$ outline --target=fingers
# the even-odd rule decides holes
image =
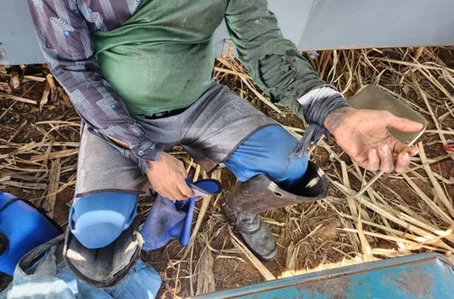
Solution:
[[[193,193],[185,181],[188,175],[183,162],[166,153],[163,153],[159,161],[149,161],[149,168],[147,172],[147,176],[151,186],[158,194],[171,200],[184,200],[193,196]]]
[[[183,196],[183,198],[181,199],[186,199],[194,196],[194,194],[192,190],[188,185],[184,179],[183,179],[178,183],[178,187],[179,191]]]
[[[379,168],[380,163],[380,159],[375,148],[371,148],[368,153],[368,157],[367,170],[373,171],[374,172],[378,170]]]
[[[397,155],[403,152],[407,153],[411,156],[413,157],[414,156],[419,152],[419,150],[416,146],[412,146],[410,147],[404,144],[399,141],[395,140],[395,143],[393,148],[393,152],[396,156]]]
[[[187,185],[184,179],[180,178],[182,179],[178,182],[173,184],[173,185],[161,190],[155,190],[158,194],[171,200],[185,200],[193,196],[193,192],[192,191]]]
[[[403,173],[408,167],[410,163],[410,156],[415,156],[419,151],[417,147],[413,146],[410,147],[404,144],[399,141],[394,139],[394,144],[391,151],[387,145],[382,146],[379,151],[380,163],[380,170],[381,170],[387,173],[391,172],[394,170],[398,173]]]
[[[374,172],[380,170],[390,174],[393,170],[398,173],[404,173],[410,164],[410,157],[414,151],[414,148],[406,146],[402,147],[400,152],[393,154],[387,145],[384,145],[379,148],[378,152],[375,148],[370,149],[368,153],[368,158],[367,162],[362,164],[366,169]],[[416,151],[417,154],[417,148]]]
[[[170,182],[171,181],[165,182],[167,183],[165,189],[161,190],[154,190],[160,195],[172,200],[185,200],[191,197],[193,197],[193,193],[192,189],[188,186],[183,175],[174,178],[174,180]]]
[[[415,132],[419,131],[423,129],[423,125],[421,123],[415,122],[405,118],[401,118],[393,115],[391,115],[388,120],[388,127],[391,127],[397,130],[405,132]]]
[[[396,160],[395,171],[398,173],[404,173],[410,164],[410,157],[408,153],[407,152],[403,152],[398,155]]]
[[[179,179],[176,183],[176,187],[178,188],[178,192],[183,196],[175,199],[179,200],[184,200],[193,196],[194,195],[192,190],[188,185],[185,180],[188,176],[188,175],[184,166],[184,164],[181,160],[180,163],[179,171],[181,175]]]
[[[386,145],[381,146],[378,151],[378,155],[380,159],[380,164],[379,168],[380,170],[386,172],[384,173],[389,173],[393,171],[394,169],[394,157],[391,151],[388,146],[388,145],[384,144]]]
[[[405,151],[412,157],[415,156],[419,153],[419,151],[418,147],[414,146],[410,147],[407,146],[408,150]]]
[[[171,200],[176,200],[177,197],[181,197],[183,195],[179,194],[173,190],[169,189],[165,189],[161,190],[157,189],[155,189],[153,190],[161,196],[167,198]]]
[[[168,187],[164,188],[154,188],[155,193],[156,192],[163,197],[167,198],[171,200],[175,200],[180,199],[178,200],[184,199],[184,195],[180,192],[177,186],[172,186],[172,188]]]

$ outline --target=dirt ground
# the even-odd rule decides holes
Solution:
[[[166,247],[156,251],[142,254],[142,259],[150,263],[161,275],[163,282],[159,298],[180,298],[202,293],[247,285],[264,280],[264,276],[232,241],[230,227],[220,212],[220,202],[234,183],[234,176],[225,168],[219,175],[225,191],[220,197],[212,199],[194,243],[187,255],[177,241],[173,241]],[[268,212],[264,216],[276,237],[279,248],[277,258],[264,266],[276,277],[290,275],[299,271],[311,270],[320,266],[339,263],[348,258],[354,258],[360,249],[351,244],[349,234],[342,229],[345,225],[337,213],[345,208],[345,202],[332,201],[298,205]],[[65,99],[63,90],[58,89],[54,99],[43,105],[42,110],[36,105],[0,98],[0,156],[11,153],[21,145],[45,141],[54,143],[52,151],[67,151],[76,148],[71,144],[79,141],[78,115]],[[0,188],[42,206],[46,200],[49,171],[52,159],[46,160],[40,166],[27,161],[33,157],[31,153],[17,156],[14,162],[4,160],[0,166],[0,177],[12,176],[11,181],[25,183],[25,188],[0,183]],[[55,221],[66,228],[69,208],[73,197],[77,157],[76,152],[59,158],[62,169],[59,186],[63,187],[58,194],[53,214]],[[403,180],[390,176],[380,180],[375,186],[375,190],[387,198],[401,199],[409,205],[417,207],[422,216],[432,217],[415,193],[409,191],[409,187]],[[289,111],[279,114],[255,97],[241,91],[233,78],[223,78],[222,82],[228,85],[274,119],[286,126],[304,129],[304,123]],[[25,79],[11,94],[40,102],[46,83]],[[436,140],[437,136],[433,134],[423,137],[427,157],[434,158],[447,154]],[[445,159],[433,165],[433,171],[448,181],[454,177],[454,159]],[[326,150],[319,148],[313,152],[312,159],[325,169],[333,171],[333,161]],[[368,241],[372,247],[397,249],[396,243],[383,239],[370,237]],[[23,75],[45,77],[46,71],[45,66],[27,66]],[[144,220],[153,198],[142,198],[138,214]],[[329,145],[348,166],[352,161],[330,140]],[[424,193],[432,195],[432,187],[423,180],[414,181]],[[439,58],[452,67],[454,59],[450,53],[445,53]],[[352,189],[359,190],[362,182],[350,174]],[[443,127],[454,128],[454,117],[445,117]],[[443,186],[451,200],[454,195],[454,186],[447,184]],[[329,195],[334,198],[346,198],[337,189],[332,188]],[[34,155],[43,155],[49,147],[34,148]],[[0,82],[9,82],[9,77],[5,72],[0,78]],[[202,201],[197,202],[195,221],[202,206]],[[41,169],[35,172],[21,171],[17,169],[28,168]],[[0,286],[5,286],[9,279],[1,276]],[[423,107],[422,99],[410,94]],[[428,129],[437,129],[430,123]],[[423,173],[420,168],[416,173]],[[372,213],[372,217],[380,217]]]

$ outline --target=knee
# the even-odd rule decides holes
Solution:
[[[271,164],[270,162],[269,168],[266,172],[273,181],[279,184],[283,182],[285,186],[289,185],[293,185],[293,183],[299,181],[304,175],[306,171],[308,163],[308,158],[306,154],[304,157],[298,158],[286,156],[286,157],[283,156],[275,158]]]
[[[297,144],[297,139],[283,128],[279,126],[273,128],[273,132],[269,132],[268,142],[267,151],[269,155],[267,158],[267,166],[265,170],[266,173],[271,174],[275,181],[278,182],[284,181],[289,179],[293,180],[301,178],[304,174],[306,170],[308,161],[308,156],[306,155],[300,158],[292,157],[291,155]]]
[[[70,214],[69,224],[71,232],[82,245],[90,249],[95,249],[107,246],[120,236],[123,231],[129,227],[136,215],[136,209],[138,196],[135,194],[109,193],[100,193],[91,195],[84,196],[77,200],[71,209]]]
[[[289,188],[303,177],[306,171],[308,163],[308,155],[298,158],[291,155],[297,144],[297,139],[283,128],[279,127],[274,129],[274,134],[269,134],[269,143],[268,152],[272,153],[272,156],[268,157],[268,167],[266,167],[265,171],[272,180],[285,188]]]
[[[261,129],[242,143],[229,159],[226,161],[226,165],[232,170],[239,180],[246,181],[259,174],[266,174],[269,178],[275,182],[286,186],[300,179],[305,173],[307,166],[307,156],[300,158],[291,158],[291,154],[297,143],[297,139],[279,125],[273,125]]]

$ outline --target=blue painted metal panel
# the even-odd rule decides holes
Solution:
[[[198,299],[219,298],[270,299],[283,298],[294,299],[299,298],[322,299],[341,299],[356,298],[361,299],[365,298],[376,299],[409,299],[424,298],[439,299],[454,298],[454,265],[442,255],[428,253],[392,259],[323,271],[272,281],[265,282],[236,289],[228,290],[195,297]]]

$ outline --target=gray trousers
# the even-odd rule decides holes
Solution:
[[[213,84],[195,103],[179,114],[168,117],[151,119],[146,116],[135,116],[136,120],[144,129],[146,133],[156,143],[167,150],[176,145],[181,145],[191,157],[204,167],[208,171],[213,169],[217,164],[225,161],[237,147],[243,141],[261,128],[276,123],[245,100],[236,95],[225,86],[218,84]],[[82,134],[80,147],[76,188],[76,198],[93,193],[110,192],[137,193],[141,191],[147,182],[146,177],[141,173],[136,164],[124,156],[111,145],[89,132],[85,127]]]

